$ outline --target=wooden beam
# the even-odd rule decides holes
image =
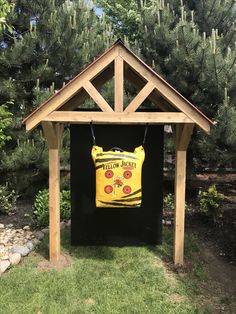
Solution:
[[[97,76],[96,77],[96,78],[91,81],[94,86],[98,89],[99,89],[108,81],[113,78],[114,74],[114,62],[112,62],[108,67]]]
[[[123,110],[123,99],[124,81],[124,64],[123,60],[119,55],[115,60],[115,64],[114,69],[115,67],[114,88],[114,111],[117,112],[122,112]]]
[[[111,107],[102,96],[98,91],[93,85],[90,81],[87,81],[83,86],[84,88],[90,96],[92,98],[102,111],[107,112],[113,112],[113,109]]]
[[[76,95],[62,106],[59,110],[60,111],[67,111],[67,110],[71,111],[75,109],[83,103],[89,96],[87,92],[82,88]]]
[[[194,124],[184,124],[184,125],[181,130],[182,131],[177,133],[181,133],[177,136],[180,136],[178,140],[178,150],[182,151],[183,150],[187,150],[191,137],[194,128]]]
[[[65,110],[71,111],[79,107],[84,101],[90,97],[86,91],[82,88],[77,94],[62,106],[59,110],[62,111],[67,111]],[[94,79],[93,78],[92,83],[98,91],[100,90],[102,86],[114,76],[114,68],[113,64],[111,64],[98,76]]]
[[[103,56],[98,59],[93,65],[88,67],[72,80],[62,89],[48,99],[40,109],[33,113],[26,121],[26,127],[27,131],[31,130],[39,124],[47,115],[56,110],[57,110],[68,101],[83,87],[84,83],[91,80],[100,73],[111,63],[113,62],[118,55],[118,47],[115,47],[109,51]]]
[[[146,80],[152,82],[155,86],[155,87],[162,96],[164,98],[177,109],[184,113],[190,118],[203,130],[207,133],[211,132],[210,131],[210,123],[202,115],[185,100],[181,96],[180,94],[176,92],[166,83],[159,77],[153,73],[147,68],[143,64],[140,60],[136,58],[129,52],[125,49],[122,49],[119,53],[122,58],[142,77]]]
[[[194,124],[188,125],[176,125],[176,145],[175,178],[175,207],[174,230],[174,254],[173,258],[176,265],[183,265],[184,259],[184,241],[185,219],[185,202],[186,180],[186,159],[187,147],[190,140]]]
[[[126,109],[123,111],[127,113],[130,112],[135,112],[138,108],[149,95],[154,89],[154,85],[150,82],[148,82],[136,96],[126,108]]]
[[[147,123],[154,124],[160,124],[183,123],[192,123],[192,120],[188,118],[185,114],[177,112],[148,112],[120,113],[114,112],[110,113],[106,112],[90,112],[68,111],[56,111],[47,116],[44,121],[58,122],[71,123],[82,123],[86,124],[91,122],[99,124],[99,123],[114,124],[143,124]]]
[[[42,126],[44,131],[45,136],[47,140],[49,148],[49,231],[50,229],[49,238],[49,257],[51,262],[54,263],[58,262],[60,257],[60,152],[59,154],[61,140],[63,131],[63,125],[56,123],[46,122],[42,122]]]
[[[157,90],[154,90],[148,97],[149,100],[161,110],[165,112],[170,111],[175,111],[177,110],[166,101],[158,94]],[[141,90],[144,86],[147,83],[137,75],[130,67],[126,66],[125,75],[125,76],[130,83],[138,90]]]

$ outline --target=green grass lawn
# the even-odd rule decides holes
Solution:
[[[197,264],[193,267],[193,271],[182,276],[167,269],[162,261],[162,257],[171,257],[172,245],[172,235],[170,230],[165,230],[163,244],[162,246],[126,247],[71,247],[69,243],[69,230],[62,232],[62,249],[64,254],[70,254],[72,261],[71,265],[59,271],[51,270],[38,270],[38,263],[47,256],[48,244],[48,238],[42,243],[37,252],[30,255],[20,265],[13,267],[10,271],[0,278],[0,313],[8,314],[15,313],[19,314],[36,313],[40,314],[63,313],[141,313],[189,313],[203,313],[197,306],[195,297],[197,293],[196,278],[204,275]],[[186,256],[192,258],[197,248],[195,238],[187,235],[186,244]]]

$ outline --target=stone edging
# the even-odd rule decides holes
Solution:
[[[5,224],[0,224],[0,276],[8,269],[12,266],[19,264],[23,257],[27,256],[30,252],[34,250],[40,243],[44,237],[45,234],[49,233],[49,228],[45,228],[41,230],[32,231],[28,225],[21,228],[14,228],[14,224],[3,225]],[[71,223],[70,220],[67,222],[61,222],[61,229],[63,229],[67,226],[69,227]]]

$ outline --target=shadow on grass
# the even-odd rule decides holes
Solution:
[[[153,252],[153,253],[166,261],[167,260],[172,261],[174,240],[174,232],[173,228],[168,227],[164,227],[166,228],[163,228],[163,232],[162,245],[152,246],[148,246],[148,249]],[[194,254],[198,252],[199,252],[199,248],[197,238],[194,234],[185,232],[184,253],[184,255],[186,259],[192,259]]]
[[[72,246],[70,240],[70,229],[68,228],[61,232],[61,250],[62,254],[69,254],[72,258],[83,259],[108,260],[115,259],[115,255],[112,247],[116,248],[119,247],[145,247],[154,254],[160,258],[165,261],[172,262],[173,246],[173,228],[163,228],[163,238],[162,245],[149,245],[142,242],[137,239],[128,237],[126,238],[115,236],[109,238],[106,246]],[[192,234],[185,234],[185,259],[192,259],[194,253],[198,252],[199,250],[196,237]],[[43,258],[48,259],[49,257],[49,240],[47,235],[39,246],[36,252],[41,255]]]
[[[115,258],[113,251],[109,247],[103,246],[72,246],[70,243],[70,229],[67,228],[61,232],[61,253],[70,255],[72,258],[83,259],[107,260],[111,260]],[[42,242],[38,247],[36,251],[39,254],[45,259],[49,259],[49,237],[45,236],[44,240]]]

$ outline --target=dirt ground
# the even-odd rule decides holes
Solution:
[[[218,248],[219,254],[224,257],[228,260],[230,264],[234,264],[236,267],[236,173],[234,174],[224,174],[220,175],[214,174],[210,174],[198,175],[195,184],[202,187],[205,191],[210,185],[215,184],[218,191],[224,194],[225,196],[222,206],[223,217],[219,224],[214,225],[214,224],[206,220],[202,220],[201,217],[195,217],[190,225],[194,228],[197,229],[199,234],[203,239],[205,241],[211,240]]]
[[[200,258],[203,263],[206,274],[207,280],[201,281],[200,287],[201,295],[199,299],[204,308],[208,308],[210,313],[219,313],[236,314],[236,267],[233,265],[228,263],[224,257],[218,255],[213,243],[205,241],[200,243]]]
[[[222,223],[215,225],[207,220],[203,221],[201,217],[187,217],[187,228],[197,233],[199,239],[200,249],[200,259],[204,265],[208,280],[201,283],[201,295],[200,302],[209,309],[210,313],[219,313],[236,314],[236,173],[232,174],[202,174],[198,175],[193,185],[197,187],[201,186],[204,191],[211,185],[215,184],[218,191],[224,194],[225,198],[222,205],[223,212]]]

